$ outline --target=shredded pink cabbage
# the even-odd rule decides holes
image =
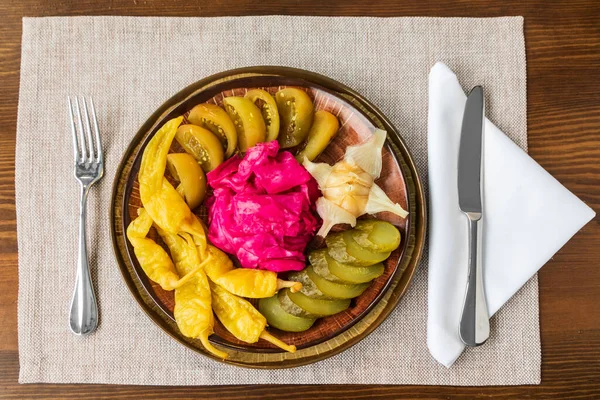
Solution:
[[[245,157],[234,156],[206,175],[207,180],[214,193],[206,201],[209,223],[208,236],[210,241],[222,250],[237,257],[243,267],[264,269],[278,272],[301,270],[305,267],[305,258],[303,253],[307,244],[313,237],[320,224],[319,220],[315,217],[315,203],[320,194],[317,183],[307,171],[299,164],[291,153],[286,151],[279,152],[279,145],[276,140],[266,143],[260,143],[248,150]]]

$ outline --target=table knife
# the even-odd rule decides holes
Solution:
[[[468,236],[469,240],[468,259],[468,274],[465,298],[459,328],[459,336],[466,346],[478,346],[484,343],[489,337],[489,317],[484,290],[482,264],[482,235],[484,215],[483,204],[483,167],[484,163],[483,150],[484,124],[484,93],[481,86],[477,86],[472,89],[467,98],[463,119],[460,142],[458,164],[458,185],[459,207],[466,216],[468,223]]]

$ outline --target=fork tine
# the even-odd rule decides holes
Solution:
[[[82,162],[86,161],[86,142],[85,133],[83,127],[82,117],[81,115],[79,101],[77,96],[75,96],[75,108],[77,120],[78,134],[80,146],[81,156],[80,161]]]
[[[72,102],[70,96],[67,96],[69,112],[69,116],[72,134],[73,149],[73,153],[75,162],[80,161],[81,157],[79,150],[79,143],[76,130],[75,123],[74,121],[75,117],[73,113],[73,109]]]
[[[92,136],[90,121],[88,113],[87,104],[85,97],[82,97],[81,100],[83,107],[84,120],[85,124],[84,126],[85,134],[87,138],[88,154],[88,162],[92,162],[94,159],[94,144]]]
[[[96,144],[97,150],[96,148],[97,156],[97,161],[102,162],[103,160],[103,156],[101,140],[100,136],[99,131],[93,99],[90,97],[89,99],[90,103],[90,107],[93,123],[95,135]]]

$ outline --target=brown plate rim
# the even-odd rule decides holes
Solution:
[[[172,333],[160,316],[146,304],[130,275],[120,252],[116,230],[115,205],[120,178],[128,160],[140,142],[160,117],[175,105],[182,102],[196,91],[212,82],[232,76],[251,74],[282,76],[301,79],[342,95],[347,95],[357,100],[368,112],[367,118],[371,119],[373,123],[379,122],[389,132],[388,139],[396,148],[393,153],[399,152],[410,171],[415,192],[415,237],[414,248],[409,261],[392,291],[391,295],[382,311],[363,331],[333,349],[300,359],[289,359],[276,362],[250,363],[212,358],[227,364],[252,368],[272,369],[296,367],[319,361],[339,353],[351,347],[368,335],[387,318],[409,286],[416,272],[424,248],[426,225],[426,204],[422,184],[413,159],[406,145],[396,129],[380,110],[361,95],[345,85],[321,74],[296,68],[275,66],[253,66],[223,71],[206,77],[184,88],[161,105],[143,124],[130,142],[119,163],[113,183],[110,210],[110,233],[113,250],[123,278],[133,296],[145,313],[164,331],[180,343],[205,356],[210,356]],[[381,301],[382,295],[388,291],[393,275],[372,304]]]

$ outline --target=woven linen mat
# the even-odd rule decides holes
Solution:
[[[427,89],[429,69],[440,60],[454,70],[465,88],[481,83],[487,91],[487,116],[524,149],[527,144],[526,121],[526,64],[522,17],[483,19],[455,18],[268,17],[202,18],[73,17],[27,18],[23,20],[22,57],[16,156],[16,200],[18,225],[19,271],[18,323],[20,366],[20,382],[97,383],[171,385],[279,384],[283,383],[497,385],[536,384],[540,382],[540,350],[537,276],[532,279],[492,320],[492,336],[485,346],[467,350],[449,370],[432,359],[426,345],[427,299],[427,258],[423,259],[412,285],[389,318],[369,336],[347,351],[313,365],[285,370],[252,370],[222,364],[199,355],[174,341],[146,316],[127,289],[113,255],[109,234],[109,208],[113,178],[122,154],[140,126],[155,109],[176,92],[199,79],[224,70],[251,65],[281,65],[306,69],[332,77],[358,91],[383,111],[398,128],[414,157],[426,186],[427,182]],[[76,273],[78,185],[73,176],[71,138],[68,124],[66,96],[82,93],[94,97],[105,150],[106,177],[91,190],[88,206],[88,230],[92,270],[101,316],[98,331],[87,337],[76,337],[68,331],[67,316]]]

